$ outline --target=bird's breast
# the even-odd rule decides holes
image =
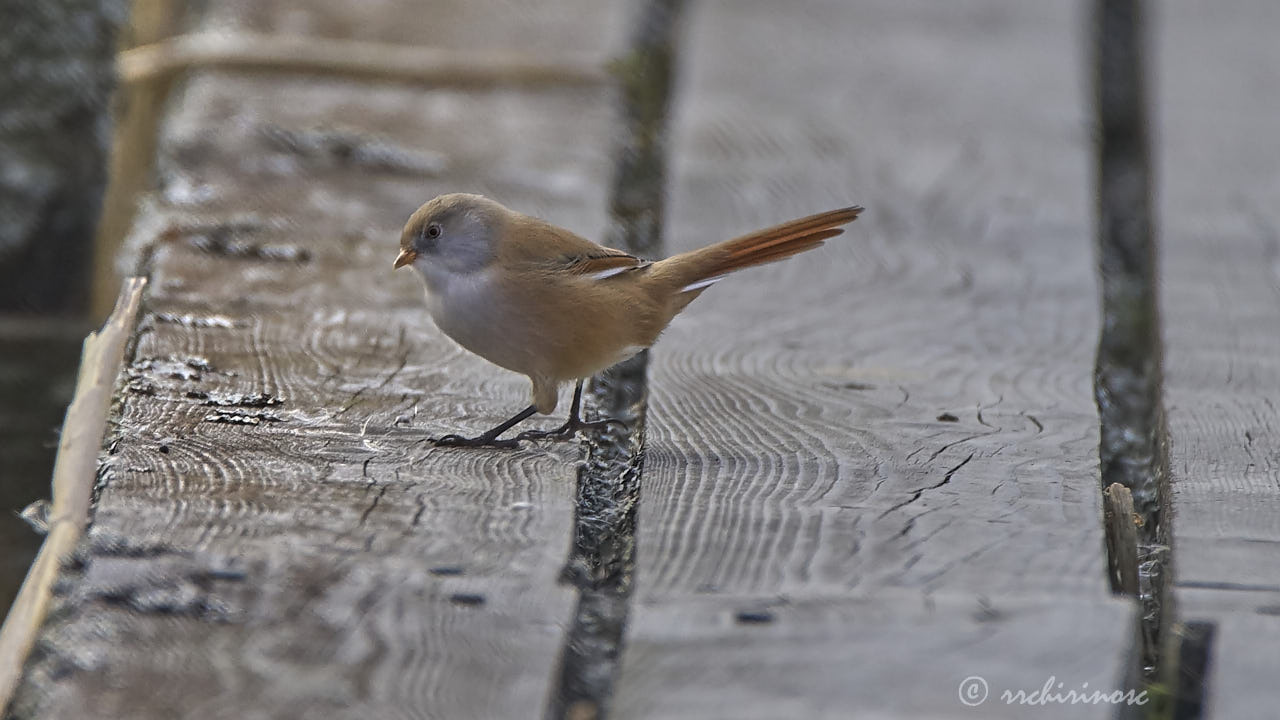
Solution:
[[[532,374],[536,369],[536,362],[528,336],[528,321],[522,308],[513,306],[500,284],[496,282],[491,271],[482,271],[463,275],[442,274],[434,276],[424,273],[427,309],[439,329],[464,348],[502,367],[524,374]]]
[[[634,355],[652,343],[660,327],[649,332],[641,327],[654,312],[644,304],[644,297],[627,291],[625,287],[602,288],[598,279],[541,274],[503,275],[489,269],[471,274],[422,273],[427,282],[427,305],[437,326],[462,347],[498,365],[529,376],[565,380],[584,377]]]

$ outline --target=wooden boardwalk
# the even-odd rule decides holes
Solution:
[[[1258,83],[1275,81],[1278,67],[1265,27],[1280,22],[1280,7],[1237,0],[1219,10],[1252,20],[1244,24],[1186,2],[1167,14],[1157,50],[1161,69],[1159,90],[1164,178],[1162,194],[1163,282],[1171,472],[1173,488],[1175,600],[1182,620],[1210,622],[1214,625],[1207,682],[1210,717],[1272,717],[1280,701],[1271,670],[1280,667],[1280,430],[1280,210],[1275,205],[1274,144],[1265,140],[1267,119],[1280,113],[1280,97],[1258,90]],[[1223,76],[1237,79],[1226,84],[1214,80]]]
[[[90,529],[61,576],[9,712],[17,718],[566,718],[1134,717],[1146,708],[1108,703],[1020,705],[1017,693],[1142,690],[1139,603],[1111,594],[1103,532],[1093,365],[1102,319],[1092,241],[1095,214],[1086,8],[1083,3],[710,0],[684,3],[564,0],[519,5],[491,0],[443,3],[213,0],[191,19],[188,41],[147,57],[181,68],[159,135],[157,181],[134,223],[124,263],[150,280],[115,396]],[[1270,676],[1280,664],[1280,486],[1275,435],[1280,327],[1280,242],[1269,126],[1277,111],[1268,31],[1280,18],[1263,0],[1235,0],[1220,14],[1183,0],[1164,6],[1151,29],[1157,124],[1169,467],[1174,511],[1169,638],[1210,628],[1208,642],[1180,650],[1210,661],[1177,692],[1215,718],[1264,717],[1280,700]],[[492,426],[524,402],[525,382],[461,351],[428,322],[417,278],[390,273],[401,223],[421,201],[443,191],[478,191],[596,239],[637,245],[635,209],[666,204],[663,255],[854,201],[869,211],[824,249],[720,283],[680,316],[648,358],[647,383],[627,397],[646,399],[620,464],[603,438],[503,452],[434,448],[428,437]],[[674,70],[666,116],[646,116],[663,91],[660,17],[673,18]],[[594,480],[622,489],[603,512],[578,488]],[[592,561],[609,557],[611,580],[593,581]],[[269,37],[294,37],[280,58]],[[670,164],[646,165],[655,146]]]

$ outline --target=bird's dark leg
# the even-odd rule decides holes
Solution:
[[[582,420],[580,416],[581,399],[584,381],[580,379],[576,384],[569,417],[564,424],[557,428],[549,430],[529,430],[522,432],[517,436],[517,440],[530,440],[543,439],[566,440],[575,436],[579,430],[588,429],[602,429],[611,424],[627,427],[622,421],[611,419],[587,422]]]
[[[498,436],[528,418],[536,412],[536,406],[530,405],[519,413],[495,427],[476,437],[468,438],[455,434],[446,435],[432,441],[438,446],[467,447],[486,447],[519,448],[518,442],[520,438],[513,439],[499,440]]]

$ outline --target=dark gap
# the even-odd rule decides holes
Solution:
[[[61,423],[73,394],[84,335],[93,328],[88,309],[94,257],[93,241],[107,178],[111,97],[115,83],[114,46],[125,20],[111,3],[5,3],[5,32],[0,41],[0,95],[5,98],[0,130],[0,346],[0,455],[5,461],[0,487],[0,619],[6,617],[42,542],[41,519],[46,512]]]
[[[1157,293],[1157,252],[1152,204],[1153,186],[1150,162],[1148,105],[1145,87],[1145,34],[1141,0],[1096,0],[1094,7],[1094,83],[1097,120],[1097,257],[1101,279],[1103,320],[1096,361],[1095,396],[1101,418],[1100,455],[1102,488],[1118,483],[1132,491],[1138,548],[1124,550],[1137,553],[1138,595],[1142,604],[1141,655],[1144,675],[1151,680],[1160,664],[1161,636],[1169,623],[1170,523],[1165,417],[1162,402],[1162,351]],[[1120,592],[1115,573],[1111,573],[1114,592]],[[1116,568],[1120,559],[1113,556],[1109,562]]]
[[[1196,621],[1178,624],[1174,631],[1178,639],[1176,646],[1176,657],[1170,659],[1176,664],[1176,678],[1172,684],[1174,695],[1170,717],[1174,720],[1198,720],[1203,717],[1207,696],[1207,681],[1212,659],[1211,649],[1216,628],[1213,623]]]
[[[550,720],[606,717],[622,651],[634,569],[636,513],[640,493],[645,431],[647,351],[593,378],[584,400],[589,417],[607,416],[627,422],[627,430],[608,429],[592,433],[584,442],[585,461],[579,469],[574,547],[561,579],[578,587],[580,599],[559,660],[559,673],[545,716]],[[648,257],[660,256],[666,174],[665,138],[675,59],[675,35],[684,0],[643,0],[633,24],[628,53],[611,64],[618,88],[623,129],[615,155],[615,171],[610,204],[611,224],[605,244]]]
[[[85,334],[90,330],[87,321],[79,318],[0,314],[0,457],[4,458],[4,479],[0,483],[0,618],[5,617],[38,551],[44,535],[25,520],[28,514],[36,521],[49,507],[31,505],[48,498],[62,420],[74,391],[78,363]]]

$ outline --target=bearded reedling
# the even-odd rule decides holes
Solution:
[[[438,328],[464,348],[504,368],[530,377],[532,405],[499,425],[473,438],[450,434],[435,441],[437,445],[517,447],[519,439],[572,438],[579,429],[600,427],[615,420],[584,422],[579,415],[583,379],[650,347],[674,317],[705,289],[735,271],[783,259],[817,247],[843,232],[842,226],[855,220],[863,209],[855,206],[817,214],[659,261],[646,261],[619,250],[600,246],[569,231],[512,210],[480,195],[448,194],[431,199],[412,215],[403,231],[395,268],[411,265],[425,281],[428,311]],[[535,413],[549,414],[555,411],[560,385],[576,380],[569,420],[554,430],[528,430],[509,440],[498,437]]]

